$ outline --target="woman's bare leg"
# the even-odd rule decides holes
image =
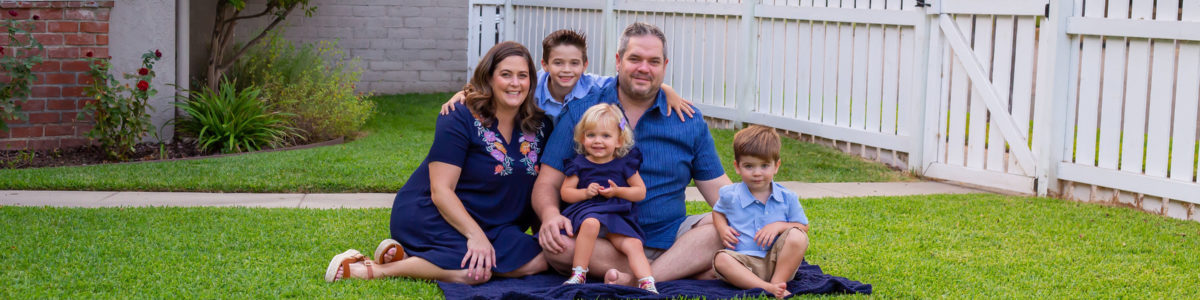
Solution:
[[[380,265],[374,265],[373,268],[374,275],[378,278],[389,277],[404,277],[417,279],[434,280],[475,285],[487,281],[491,278],[485,277],[475,280],[467,275],[467,270],[444,270],[428,261],[419,257],[409,257],[402,260]],[[350,265],[350,277],[364,279],[368,277],[366,266],[362,263],[355,263]]]
[[[521,267],[513,271],[502,273],[496,274],[501,277],[513,278],[536,274],[547,270],[548,264],[543,254],[539,253],[537,256]]]

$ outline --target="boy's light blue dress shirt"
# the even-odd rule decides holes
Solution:
[[[736,252],[757,257],[765,257],[771,245],[765,248],[760,246],[755,242],[754,237],[758,230],[769,224],[776,222],[793,222],[807,225],[809,222],[795,193],[772,181],[772,192],[766,203],[756,200],[744,183],[740,182],[722,187],[719,191],[720,198],[712,210],[724,214],[731,227],[741,234],[738,237],[738,244],[734,246]]]
[[[564,96],[564,101],[560,103],[554,100],[548,89],[549,83],[549,74],[542,69],[537,72],[537,87],[534,96],[537,105],[549,116],[552,121],[557,121],[557,117],[561,112],[566,104],[573,100],[582,98],[586,96],[594,89],[598,88],[607,84],[615,79],[615,77],[607,76],[601,76],[588,73],[582,74],[574,87],[568,94]]]

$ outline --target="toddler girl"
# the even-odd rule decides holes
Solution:
[[[580,284],[585,282],[590,257],[597,238],[602,237],[607,238],[615,248],[628,256],[631,270],[638,279],[639,287],[657,294],[649,263],[643,251],[643,233],[636,221],[634,202],[645,199],[646,187],[638,172],[642,155],[633,146],[633,135],[619,107],[612,104],[598,104],[588,109],[583,115],[574,130],[577,156],[566,162],[564,173],[567,177],[561,188],[562,199],[571,204],[563,212],[577,230],[572,275],[564,284]]]

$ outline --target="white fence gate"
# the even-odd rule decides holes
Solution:
[[[1026,194],[1055,194],[1074,199],[1125,203],[1179,218],[1200,220],[1194,204],[1200,203],[1200,185],[1196,180],[1200,105],[1200,0],[927,0],[609,0],[603,1],[471,0],[468,69],[497,41],[512,40],[526,45],[540,59],[542,38],[554,29],[569,28],[585,33],[589,39],[589,72],[613,75],[618,31],[631,22],[643,21],[658,25],[667,34],[669,64],[665,82],[690,99],[708,116],[740,122],[756,123],[841,142],[906,159],[899,164],[925,176]]]

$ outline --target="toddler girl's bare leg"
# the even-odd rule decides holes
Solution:
[[[598,220],[594,218],[586,218],[581,224],[576,235],[575,246],[575,251],[573,261],[573,266],[587,267],[593,251],[600,228],[600,224]]]
[[[808,237],[806,233],[796,228],[789,229],[785,240],[779,240],[775,243],[782,243],[783,248],[779,252],[774,273],[771,278],[771,283],[781,283],[791,280],[800,265],[807,250],[809,242]]]
[[[609,233],[608,238],[614,246],[616,248],[628,257],[630,268],[636,278],[643,278],[648,276],[652,276],[650,264],[644,252],[642,241],[638,239],[618,234]]]

